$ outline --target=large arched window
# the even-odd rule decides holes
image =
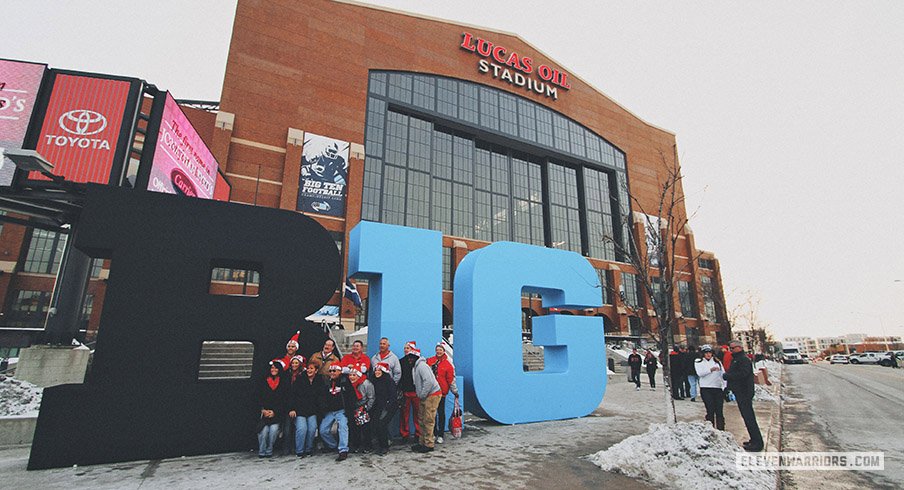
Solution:
[[[609,235],[625,243],[627,225],[621,218],[629,213],[624,153],[596,134],[567,117],[529,99],[472,82],[429,75],[400,72],[371,71],[369,82],[365,142],[366,151],[362,219],[439,230],[444,234],[488,241],[510,240],[565,249],[608,260],[617,260],[615,247],[602,238]]]

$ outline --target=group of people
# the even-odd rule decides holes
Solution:
[[[350,353],[340,358],[333,339],[324,340],[322,349],[306,358],[299,354],[298,332],[287,344],[285,356],[270,361],[267,373],[258,385],[261,416],[258,429],[259,454],[261,458],[271,457],[279,434],[283,433],[287,449],[300,457],[313,456],[318,432],[324,452],[337,452],[337,462],[347,459],[349,452],[371,452],[376,441],[376,453],[383,456],[389,450],[390,423],[401,408],[399,430],[404,441],[409,440],[412,411],[414,417],[415,435],[419,440],[411,449],[419,454],[433,451],[436,443],[442,443],[446,423],[444,409],[446,397],[450,392],[458,399],[454,368],[441,341],[435,347],[435,356],[425,359],[413,340],[404,345],[404,356],[400,359],[391,351],[389,339],[381,338],[378,352],[369,358],[361,341],[353,342]]]
[[[745,450],[755,452],[762,450],[764,444],[753,408],[755,377],[768,385],[772,384],[769,379],[764,356],[759,354],[753,359],[745,353],[740,342],[733,341],[728,345],[721,346],[718,351],[708,344],[697,350],[694,346],[675,345],[669,354],[670,382],[672,399],[681,400],[689,398],[692,402],[696,401],[698,390],[706,408],[706,420],[719,430],[725,430],[723,404],[733,395],[751,439],[743,444]],[[655,390],[655,376],[659,361],[649,349],[642,358],[634,348],[628,358],[631,382],[635,383],[636,390],[640,391],[640,376],[641,366],[646,366],[651,389]]]

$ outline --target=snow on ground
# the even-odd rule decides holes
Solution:
[[[758,490],[775,487],[775,472],[763,470],[753,471],[737,469],[735,461],[737,451],[742,451],[729,433],[715,430],[711,425],[698,422],[680,422],[674,425],[652,424],[646,433],[629,437],[605,450],[588,456],[589,460],[604,470],[646,480],[658,486],[682,489],[715,488],[725,488]]]
[[[26,381],[20,380],[7,376],[0,376],[0,416],[25,415],[30,415],[37,416],[40,406],[43,389]]]
[[[755,389],[753,400],[756,401],[777,402],[777,397],[773,394],[769,388],[763,385],[756,384],[758,385],[754,385]]]

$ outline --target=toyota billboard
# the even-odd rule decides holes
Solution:
[[[124,147],[135,119],[135,113],[126,118],[127,108],[133,113],[137,89],[135,81],[58,72],[55,77],[35,149],[54,166],[53,173],[73,182],[88,182],[119,185],[117,179],[110,180],[114,165],[121,168],[125,155]],[[29,179],[48,180],[38,172],[30,172]]]
[[[153,191],[209,199],[214,198],[218,180],[218,162],[172,96],[167,91],[160,121],[147,189]]]
[[[1,156],[5,149],[19,149],[23,148],[27,131],[44,74],[46,69],[46,65],[26,62],[22,62],[0,59],[0,186],[10,186],[16,166],[8,159]]]

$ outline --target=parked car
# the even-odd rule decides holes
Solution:
[[[878,362],[879,365],[886,367],[891,367],[895,361],[893,360],[896,358],[896,354],[894,351],[890,351],[883,354]]]
[[[830,364],[848,364],[851,362],[850,361],[847,355],[840,354],[836,354],[834,355],[833,355],[829,358]]]
[[[867,352],[863,353],[857,354],[852,354],[848,357],[851,364],[878,364],[880,360],[886,356],[882,353],[874,352]]]

